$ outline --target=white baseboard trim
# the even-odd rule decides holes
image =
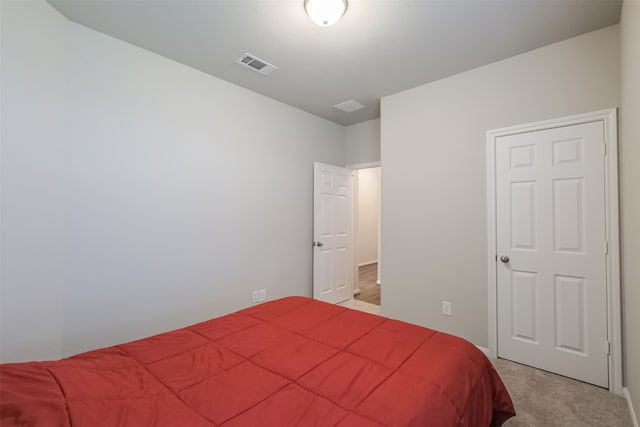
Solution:
[[[361,292],[359,288],[355,289],[354,288],[353,295],[357,295],[361,293],[359,292]]]
[[[630,413],[630,414],[632,421],[633,427],[640,427],[636,415],[628,388],[624,386],[622,391],[625,398],[627,402]]]
[[[369,261],[358,264],[358,267],[361,267],[373,264],[375,264],[379,261],[377,260],[371,260],[373,261]]]
[[[488,348],[483,347],[475,345],[481,351],[488,357],[490,357],[490,353]]]

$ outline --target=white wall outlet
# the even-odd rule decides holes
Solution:
[[[259,292],[259,301],[261,302],[266,301],[266,289],[261,289]]]
[[[451,316],[452,314],[452,308],[451,303],[447,301],[443,301],[442,304],[442,314],[446,316]]]
[[[259,291],[253,291],[252,294],[252,302],[259,302]]]

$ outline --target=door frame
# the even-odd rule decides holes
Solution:
[[[498,342],[497,305],[497,277],[496,170],[495,157],[497,138],[517,134],[600,121],[604,122],[605,164],[605,230],[608,247],[606,261],[607,323],[607,329],[610,348],[608,361],[609,381],[609,391],[622,396],[622,347],[621,324],[620,260],[618,164],[617,108],[603,110],[487,131],[487,233],[488,249],[487,253],[488,279],[489,356],[497,357]]]

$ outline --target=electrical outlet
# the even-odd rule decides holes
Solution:
[[[266,301],[266,289],[261,289],[259,292],[259,301],[261,302]]]
[[[259,291],[253,291],[252,294],[252,302],[259,302]]]
[[[446,316],[452,316],[452,310],[451,303],[446,301],[443,301],[442,304],[442,314]]]

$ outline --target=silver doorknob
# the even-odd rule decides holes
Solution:
[[[323,243],[319,241],[315,242],[314,241],[314,246],[321,247],[323,246]]]
[[[511,259],[507,256],[501,256],[500,258],[501,262],[506,263],[508,263],[510,260]]]

